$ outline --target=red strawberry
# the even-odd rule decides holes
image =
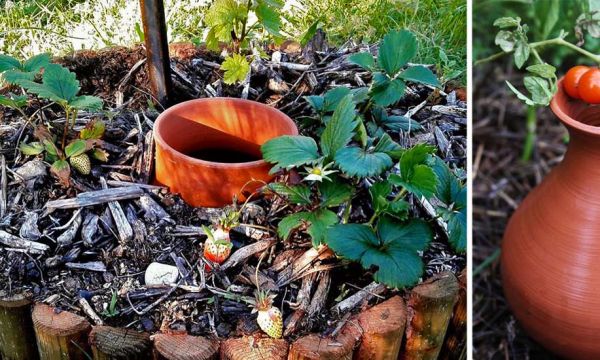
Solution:
[[[224,262],[229,256],[231,252],[232,245],[230,241],[228,232],[221,229],[220,228],[212,232],[208,227],[204,227],[205,232],[208,237],[204,244],[204,257],[208,260],[212,262],[220,264]]]

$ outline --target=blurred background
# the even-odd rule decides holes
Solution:
[[[339,46],[349,39],[359,42],[372,43],[377,41],[391,29],[402,28],[411,30],[418,37],[420,44],[416,61],[436,65],[445,80],[456,79],[464,84],[466,64],[466,0],[292,0],[285,2],[284,34],[291,39],[299,39],[314,24],[326,30],[328,41],[335,46]],[[52,52],[55,56],[83,49],[98,49],[116,45],[129,46],[142,42],[143,37],[140,20],[139,1],[133,0],[0,0],[0,52],[19,57],[26,57],[43,52]],[[191,42],[199,44],[205,40],[204,16],[212,1],[206,0],[164,0],[170,42]]]
[[[597,0],[474,0],[473,29],[473,58],[474,62],[473,73],[473,219],[474,296],[473,301],[474,359],[553,359],[554,357],[528,338],[510,312],[503,296],[499,267],[500,244],[506,223],[512,213],[531,189],[541,181],[551,168],[561,161],[568,142],[567,132],[546,105],[527,106],[515,96],[507,86],[507,80],[526,95],[522,80],[527,71],[517,69],[513,55],[493,55],[503,51],[494,42],[499,29],[493,25],[496,19],[502,17],[519,17],[526,26],[526,42],[531,43],[555,38],[566,32],[565,40],[578,45],[593,53],[600,53],[598,14],[595,8]],[[592,63],[566,47],[551,45],[535,49],[543,61],[556,67],[556,75],[560,78],[572,65]],[[523,68],[533,63],[533,54]]]

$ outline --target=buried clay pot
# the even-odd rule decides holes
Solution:
[[[250,193],[273,178],[268,172],[272,167],[263,160],[260,146],[268,140],[283,135],[297,135],[298,131],[294,122],[279,110],[257,102],[233,98],[209,98],[188,101],[169,108],[157,118],[154,128],[156,146],[155,175],[157,182],[169,187],[171,192],[179,193],[186,202],[192,206],[221,207],[231,203],[234,196],[243,199],[241,192]]]
[[[600,359],[600,267],[597,262],[600,257],[600,107],[592,106],[571,98],[563,91],[562,80],[558,84],[558,91],[551,103],[552,110],[567,128],[570,135],[570,141],[564,159],[525,199],[510,220],[504,235],[501,260],[503,284],[506,297],[516,317],[531,336],[548,349],[566,358],[579,359]]]

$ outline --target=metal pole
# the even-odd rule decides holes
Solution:
[[[172,95],[172,87],[170,69],[170,62],[168,46],[167,33],[164,11],[164,5],[162,0],[140,0],[141,11],[147,56],[147,63],[151,89],[153,94],[158,102],[164,107],[168,107],[173,100]]]

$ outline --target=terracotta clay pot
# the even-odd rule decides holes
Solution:
[[[297,135],[298,131],[294,122],[287,116],[276,109],[257,102],[232,98],[208,98],[184,102],[170,108],[160,115],[154,124],[154,136],[156,145],[155,172],[156,182],[169,187],[171,192],[179,193],[186,202],[192,206],[221,207],[231,203],[234,195],[243,200],[242,188],[244,193],[251,193],[266,182],[272,180],[272,176],[268,174],[271,166],[262,159],[260,146],[268,140],[283,135]]]
[[[562,90],[562,79],[558,85],[559,90],[551,103],[552,110],[567,128],[570,134],[570,142],[565,157],[526,198],[511,218],[504,234],[501,262],[505,295],[516,317],[531,336],[548,349],[566,358],[579,359],[600,359],[600,353],[600,230],[600,108],[571,98]]]

